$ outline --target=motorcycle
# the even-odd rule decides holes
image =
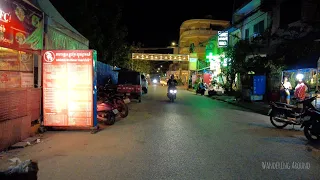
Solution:
[[[317,109],[313,106],[308,109],[307,108],[306,115],[307,115],[310,117],[302,123],[301,128],[304,128],[304,134],[307,139],[312,142],[319,142],[320,140],[320,110]],[[316,99],[316,97],[312,97],[311,99],[312,101]]]
[[[270,120],[273,126],[277,128],[281,129],[287,126],[288,125],[302,125],[304,121],[309,120],[310,116],[306,113],[309,108],[314,108],[313,104],[312,106],[312,101],[317,97],[311,97],[313,98],[308,98],[302,101],[298,101],[295,103],[299,104],[303,104],[303,108],[301,109],[296,105],[292,105],[284,103],[278,102],[272,102],[271,104],[271,108],[268,113],[268,116],[270,116]]]
[[[206,86],[205,83],[201,89],[199,84],[198,88],[197,86],[196,94],[201,94],[203,96],[205,94],[206,88]]]
[[[177,91],[176,87],[171,87],[170,89],[169,87],[169,92],[167,94],[168,97],[171,102],[174,102],[175,98],[176,100],[176,95]]]
[[[111,105],[110,103],[99,100],[97,104],[97,119],[103,122],[104,124],[109,125],[113,125],[115,122],[116,114],[118,114],[118,110]]]

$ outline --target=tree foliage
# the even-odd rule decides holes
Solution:
[[[122,0],[116,1],[85,0],[81,1],[71,0],[66,3],[66,9],[74,9],[71,11],[66,11],[64,15],[71,23],[74,27],[76,29],[89,40],[90,44],[90,49],[94,49],[97,50],[98,56],[98,60],[105,63],[116,66],[123,66],[128,60],[128,54],[130,51],[130,46],[127,44],[125,39],[128,33],[128,31],[126,27],[122,21],[122,10],[123,4]]]
[[[125,67],[132,70],[143,73],[147,73],[147,74],[151,73],[152,69],[153,69],[152,65],[150,61],[142,60],[133,60],[131,56],[132,53],[139,52],[139,48],[143,47],[143,43],[142,45],[140,42],[136,44],[134,43],[128,48],[129,52],[127,54],[127,62],[126,60],[123,67]]]
[[[249,43],[249,41],[243,40],[239,40],[234,47],[227,47],[225,53],[228,60],[226,67],[222,68],[222,74],[226,77],[227,81],[227,85],[225,87],[227,91],[232,91],[235,82],[236,74],[244,75],[249,73],[247,72],[264,73],[277,72],[281,70],[283,66],[283,61],[280,59],[276,61],[269,59],[266,57],[261,57],[259,51],[256,51],[259,47],[253,43]]]

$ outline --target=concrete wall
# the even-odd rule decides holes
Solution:
[[[268,13],[259,11],[256,13],[244,20],[243,25],[240,29],[241,29],[241,38],[244,39],[245,39],[245,30],[248,29],[249,29],[249,38],[251,38],[254,34],[254,25],[258,23],[263,20],[264,20],[264,27],[265,29],[269,26],[270,22],[268,17]]]

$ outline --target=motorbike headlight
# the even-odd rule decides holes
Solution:
[[[171,90],[168,92],[172,93],[175,91]]]
[[[177,90],[173,90],[173,93],[177,93]]]

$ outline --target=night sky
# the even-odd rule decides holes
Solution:
[[[179,38],[179,28],[183,21],[190,19],[199,19],[203,18],[207,15],[211,15],[214,19],[231,21],[233,5],[234,0],[209,0],[185,1],[162,0],[158,1],[146,0],[127,0],[124,5],[123,14],[124,21],[128,29],[129,33],[127,40],[130,42],[139,42],[143,43],[145,47],[164,47],[169,46],[172,41],[178,42]],[[73,19],[67,16],[68,12],[63,12],[71,9],[66,8],[66,1],[56,0],[50,0],[55,7],[72,26],[72,21],[67,19]],[[236,8],[240,6],[245,0],[236,0]]]

